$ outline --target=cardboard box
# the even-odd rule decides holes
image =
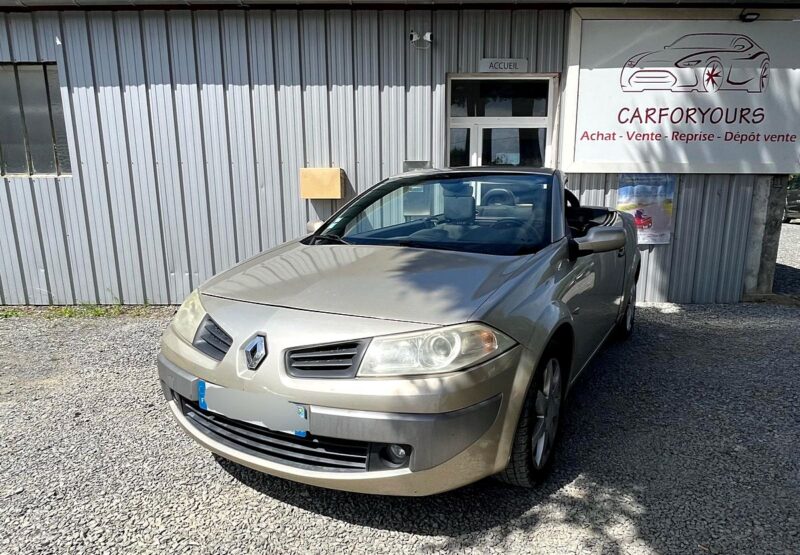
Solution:
[[[300,188],[301,198],[306,199],[340,199],[343,197],[344,181],[344,171],[340,168],[301,168],[299,176],[300,178]]]

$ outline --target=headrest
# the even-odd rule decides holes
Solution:
[[[444,197],[465,197],[473,195],[473,187],[461,182],[456,183],[446,183],[441,185],[444,190]]]
[[[443,200],[444,216],[447,221],[453,222],[470,223],[474,221],[476,204],[474,197],[470,196],[450,196],[446,195]]]

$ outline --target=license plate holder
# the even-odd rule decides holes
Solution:
[[[198,380],[198,404],[201,409],[233,419],[264,427],[273,431],[278,431],[290,433],[303,437],[308,433],[308,406],[291,402],[277,395],[267,392],[252,392],[223,387],[203,380]]]

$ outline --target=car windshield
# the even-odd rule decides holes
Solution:
[[[685,49],[731,49],[733,40],[738,36],[727,34],[696,34],[692,35],[687,35],[680,38],[666,48]]]
[[[405,177],[384,182],[350,205],[309,239],[314,243],[330,242],[356,244],[388,245],[505,255],[528,254],[550,243],[552,176],[543,174],[476,173],[472,174],[447,174],[434,177],[427,176]]]

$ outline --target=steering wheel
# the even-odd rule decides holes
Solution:
[[[491,227],[494,229],[508,229],[517,227],[521,227],[525,226],[527,222],[514,218],[503,218],[495,222]]]
[[[482,205],[499,205],[516,206],[516,199],[510,190],[502,188],[496,188],[498,189],[493,189],[486,194],[483,201]]]

